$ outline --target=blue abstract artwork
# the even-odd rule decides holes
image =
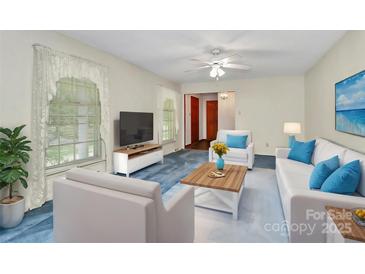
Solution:
[[[346,79],[340,82],[335,85],[336,95],[336,130],[361,136],[365,136],[365,71],[363,71]]]

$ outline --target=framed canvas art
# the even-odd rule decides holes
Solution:
[[[335,84],[336,112],[336,130],[360,136],[365,136],[365,71],[361,71],[363,72],[358,73]]]

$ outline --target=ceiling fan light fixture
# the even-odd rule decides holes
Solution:
[[[226,92],[222,92],[220,95],[220,97],[223,101],[224,100],[228,99],[228,94]]]
[[[211,71],[210,72],[210,77],[215,78],[216,78],[218,74],[218,70],[217,69],[213,67]]]
[[[219,77],[223,76],[225,73],[221,68],[218,68],[217,71]]]

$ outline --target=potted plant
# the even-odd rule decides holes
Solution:
[[[12,130],[8,128],[4,128],[0,127],[0,189],[8,188],[8,196],[0,200],[0,227],[9,228],[17,226],[23,220],[25,206],[24,197],[13,194],[15,183],[16,185],[19,181],[23,187],[27,189],[28,185],[26,179],[28,177],[28,173],[25,169],[25,165],[29,160],[29,153],[31,149],[29,145],[30,141],[25,136],[21,136],[21,132],[25,125],[22,125]]]
[[[219,157],[216,162],[216,166],[218,170],[223,170],[224,168],[224,160],[222,157],[223,155],[227,153],[229,149],[226,145],[227,144],[221,143],[215,143],[212,147],[213,150]]]

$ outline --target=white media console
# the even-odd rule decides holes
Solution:
[[[115,174],[120,173],[124,174],[129,178],[129,174],[139,170],[143,168],[158,162],[163,162],[163,151],[161,145],[151,144],[146,144],[141,147],[135,148],[124,148],[118,149],[113,152],[113,170]]]

